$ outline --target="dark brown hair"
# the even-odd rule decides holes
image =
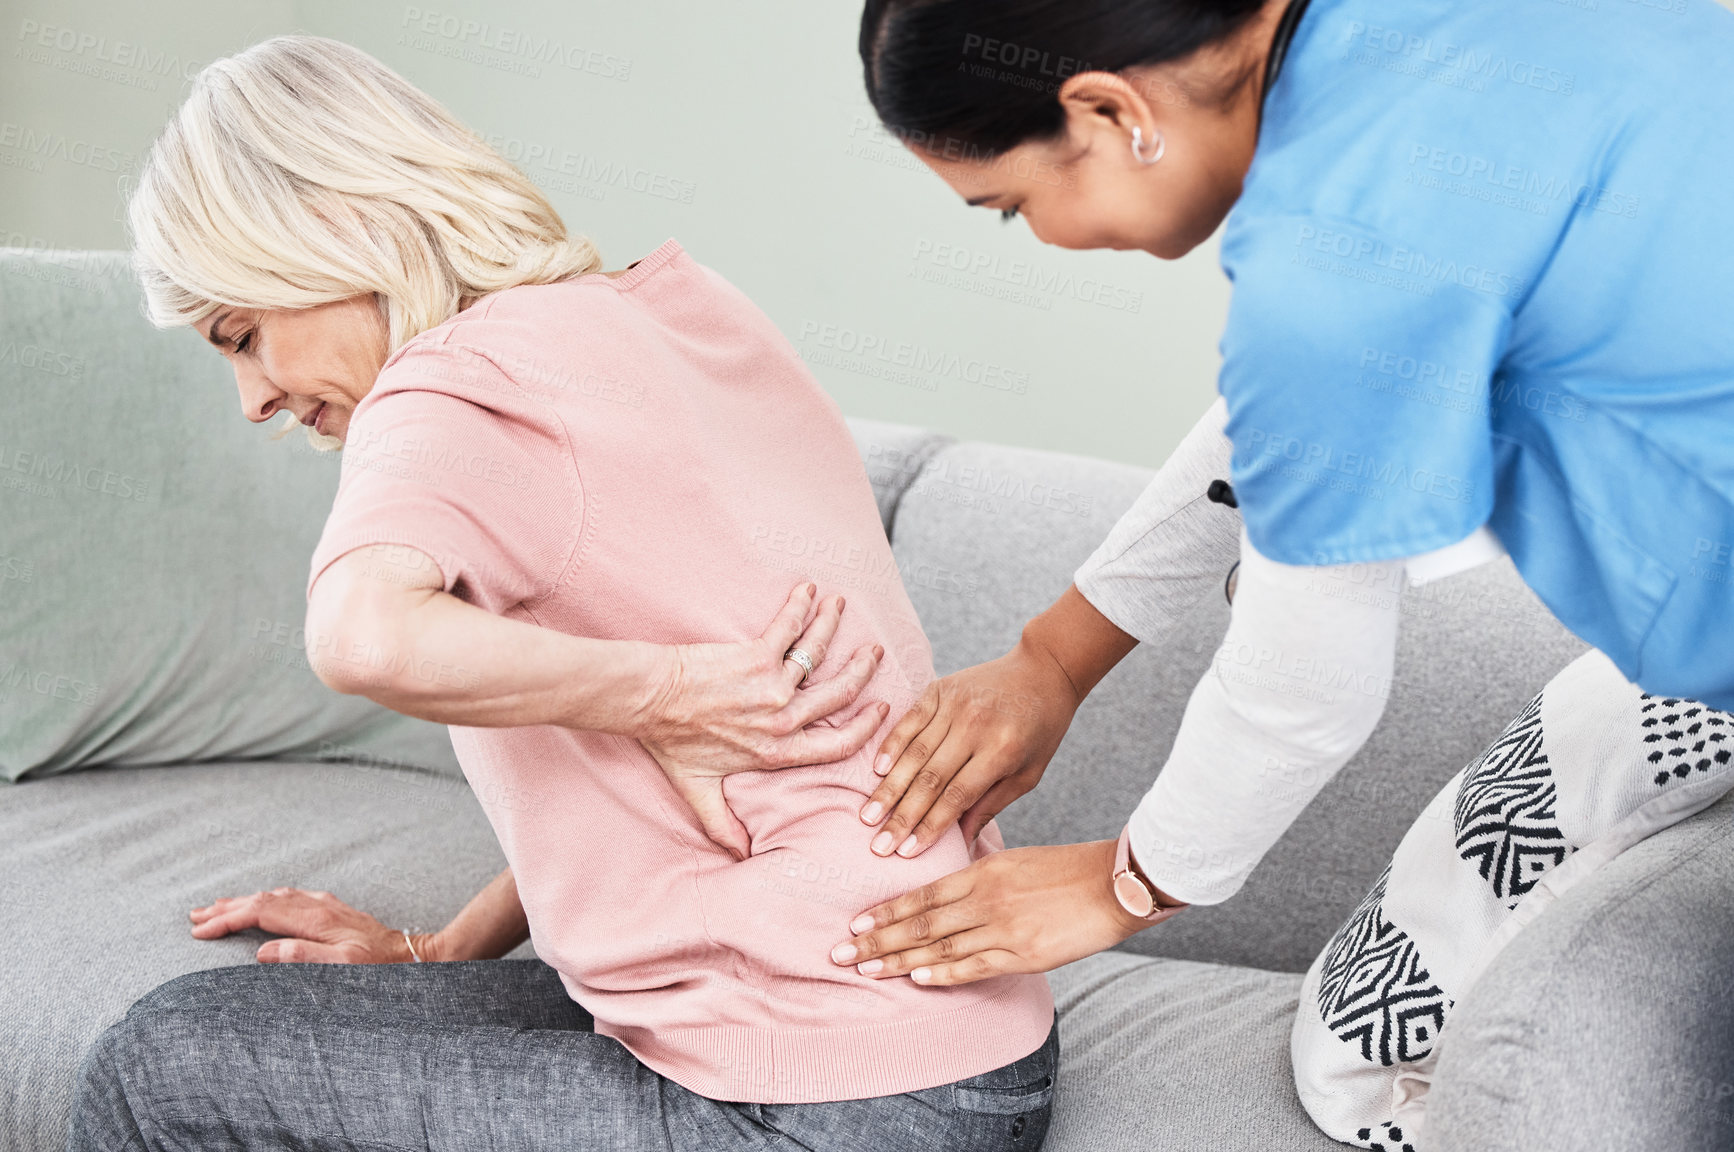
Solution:
[[[869,99],[885,125],[902,138],[921,144],[941,140],[986,159],[1030,140],[1053,138],[1062,130],[1065,114],[1055,95],[1068,74],[1096,70],[1112,72],[1180,60],[1239,31],[1263,6],[1263,0],[866,0],[858,41]]]

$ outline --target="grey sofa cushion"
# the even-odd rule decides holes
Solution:
[[[1046,1152],[1101,1152],[1108,1149],[1199,1150],[1259,1149],[1263,1152],[1337,1149],[1341,1146],[1321,1133],[1303,1110],[1294,1090],[1288,1043],[1300,980],[1299,975],[1136,956],[1110,951],[1067,966],[1049,974],[1060,1016],[1062,1067]]]
[[[1124,944],[1128,951],[1289,971],[1302,971],[1367,890],[1414,818],[1448,778],[1482,748],[1551,676],[1585,648],[1541,607],[1506,561],[1406,592],[1393,699],[1371,741],[1305,812],[1232,902],[1194,910]],[[1150,472],[1104,461],[974,443],[942,448],[903,497],[893,533],[893,549],[905,573],[947,572],[949,580],[905,580],[930,639],[940,674],[999,656],[1015,644],[1024,623],[1066,589],[1074,572],[1148,481]],[[1143,645],[1102,682],[1085,704],[1039,788],[1007,810],[1000,823],[1010,843],[1060,843],[1115,836],[1163,764],[1190,692],[1211,659],[1228,623],[1226,603],[1210,595],[1159,645]],[[1273,772],[1272,788],[1297,785]]]
[[[246,962],[267,936],[253,932],[219,941],[197,941],[189,935],[188,910],[217,898],[284,884],[326,889],[395,926],[437,928],[505,865],[482,810],[463,780],[429,772],[352,765],[255,763],[87,771],[0,789],[0,1148],[0,1152],[40,1152],[63,1147],[76,1067],[90,1041],[143,993],[177,974]]]
[[[901,498],[934,453],[954,441],[950,437],[919,427],[850,417],[847,422],[854,437],[870,482],[888,535],[893,534],[895,517]]]
[[[1517,937],[1457,1006],[1451,1027],[1442,1034],[1425,1135],[1429,1152],[1516,1152],[1540,1148],[1569,1152],[1620,1148],[1699,1152],[1734,1147],[1734,962],[1728,946],[1734,931],[1734,795],[1633,848],[1563,896]]]
[[[385,756],[457,773],[445,728],[392,714],[361,698],[336,696],[313,678],[299,646],[308,561],[336,490],[337,457],[312,453],[299,435],[277,442],[242,418],[227,364],[191,331],[158,332],[146,322],[122,253],[46,253],[0,250],[0,538],[0,780],[47,774],[95,764],[140,764],[269,757]]]
[[[325,888],[396,927],[441,925],[503,865],[484,813],[461,780],[398,768],[250,763],[87,771],[0,789],[0,1021],[0,1152],[33,1152],[62,1146],[76,1067],[90,1041],[144,992],[177,974],[250,961],[263,933],[204,943],[188,935],[187,909],[219,897],[284,883]],[[1295,1101],[1285,1045],[1299,976],[1107,953],[1054,972],[1065,1064],[1049,1150],[1088,1152],[1115,1147],[1207,1149],[1244,1146],[1278,1149],[1327,1147]]]

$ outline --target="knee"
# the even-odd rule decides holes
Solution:
[[[186,974],[172,979],[146,993],[129,1008],[127,1018],[159,1011],[209,1010],[221,993],[222,988],[232,986],[239,974],[251,970],[235,968],[216,968]]]
[[[142,1042],[139,1033],[149,1028],[148,1020],[129,1017],[110,1026],[99,1036],[86,1053],[78,1069],[67,1148],[68,1152],[146,1152],[144,1145],[123,1070],[134,1065]]]

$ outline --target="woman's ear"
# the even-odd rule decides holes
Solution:
[[[1135,126],[1142,128],[1145,136],[1149,138],[1158,126],[1151,100],[1119,74],[1103,71],[1091,71],[1072,75],[1061,87],[1057,96],[1066,114],[1068,136],[1081,141],[1104,129],[1128,137]]]

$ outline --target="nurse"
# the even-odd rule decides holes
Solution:
[[[1708,0],[1523,3],[1476,0],[867,0],[859,38],[869,96],[885,124],[969,204],[1023,219],[1044,243],[1181,257],[1222,227],[1222,264],[1233,285],[1217,401],[1058,600],[1003,658],[939,680],[885,741],[878,765],[886,779],[862,812],[877,852],[917,855],[960,815],[968,833],[1036,784],[1084,695],[1140,641],[1152,641],[1237,563],[1225,645],[1195,690],[1165,765],[1117,840],[1003,852],[862,914],[832,956],[869,974],[947,986],[1008,972],[1046,971],[1104,948],[1187,906],[1228,900],[1307,803],[1373,732],[1389,692],[1401,588],[1506,555],[1556,617],[1647,691],[1734,709],[1734,233],[1729,217],[1734,162],[1734,16]],[[1003,690],[1060,704],[1018,717],[978,705]]]

